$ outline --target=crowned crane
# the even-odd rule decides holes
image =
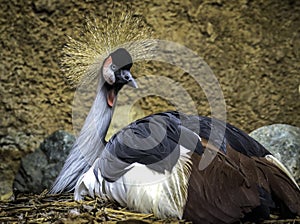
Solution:
[[[276,212],[283,217],[293,217],[300,214],[300,191],[298,185],[284,166],[267,150],[260,144],[238,128],[217,119],[195,115],[188,115],[173,111],[155,114],[140,119],[130,124],[117,133],[106,143],[104,139],[111,120],[113,107],[119,90],[126,84],[137,87],[136,83],[130,72],[132,61],[131,55],[125,49],[121,48],[113,52],[104,60],[101,70],[98,92],[93,105],[80,134],[74,145],[73,149],[67,160],[52,189],[52,193],[58,193],[64,191],[74,191],[75,200],[81,200],[85,195],[96,196],[103,196],[115,201],[121,205],[140,212],[151,213],[160,218],[173,217],[181,218],[198,223],[234,223],[240,221],[252,221],[256,222],[268,218],[271,212]],[[199,168],[202,158],[210,154],[215,155],[205,169]],[[210,139],[210,134],[213,128],[218,131]],[[224,132],[219,132],[223,128]]]

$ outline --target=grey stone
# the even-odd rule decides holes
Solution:
[[[250,133],[250,136],[257,140],[259,142],[267,149],[278,159],[285,165],[294,177],[295,177],[296,181],[300,181],[300,128],[294,126],[283,124],[272,124],[274,125],[265,126],[257,129]]]
[[[75,140],[74,136],[64,131],[57,131],[45,139],[38,149],[22,158],[20,167],[13,184],[15,192],[28,193],[41,193],[45,189],[49,189],[60,171],[70,151]]]

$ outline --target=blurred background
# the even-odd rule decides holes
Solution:
[[[227,121],[248,132],[269,124],[282,123],[300,127],[300,78],[299,74],[300,64],[300,1],[284,0],[255,0],[227,1],[223,0],[183,1],[178,0],[124,1],[98,1],[20,0],[1,1],[0,14],[0,39],[1,43],[0,80],[0,195],[10,194],[12,181],[18,169],[20,158],[36,149],[45,137],[57,130],[65,130],[74,134],[72,123],[72,103],[76,88],[66,77],[60,66],[63,46],[68,42],[67,35],[76,38],[80,33],[86,17],[93,16],[104,19],[107,12],[115,11],[117,15],[126,9],[141,19],[150,27],[157,38],[177,42],[191,49],[204,59],[213,71],[219,82],[226,102]],[[198,112],[203,115],[210,115],[209,105],[201,88],[181,70],[160,62],[148,62],[143,65],[144,75],[142,69],[133,68],[134,76],[139,77],[148,74],[168,77],[178,83],[190,94]],[[169,102],[157,96],[146,97],[134,102],[134,108],[127,108],[126,103],[130,98],[130,94],[125,92],[118,106],[123,110],[131,110],[131,120],[139,116],[173,108]],[[115,116],[109,136],[117,130],[120,118]]]

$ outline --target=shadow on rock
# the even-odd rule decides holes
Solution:
[[[75,140],[74,136],[64,131],[56,131],[51,135],[47,138],[44,141],[36,151],[22,158],[20,168],[16,176],[14,181],[13,188],[15,193],[40,193],[44,190],[50,188],[56,177],[59,173],[70,151]]]

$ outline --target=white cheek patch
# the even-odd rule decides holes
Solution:
[[[103,68],[103,77],[105,80],[105,81],[111,85],[113,85],[115,82],[115,76],[113,71],[111,70],[110,65],[112,64],[112,60],[111,56],[107,58],[104,63]]]

